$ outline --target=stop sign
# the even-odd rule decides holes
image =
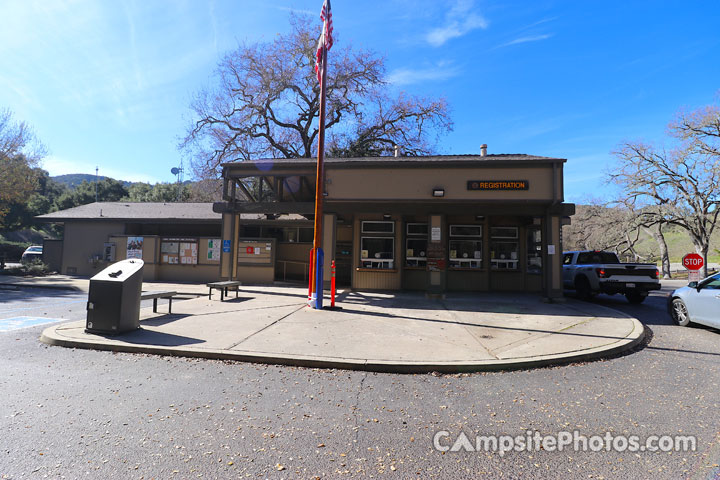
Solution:
[[[682,263],[685,268],[689,270],[698,270],[702,268],[704,263],[703,258],[699,254],[695,253],[691,253],[684,256],[682,260]]]

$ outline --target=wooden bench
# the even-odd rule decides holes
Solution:
[[[239,281],[219,281],[217,282],[212,282],[207,284],[209,291],[209,299],[213,298],[212,297],[212,290],[215,289],[220,290],[221,297],[221,301],[224,301],[224,297],[228,295],[228,289],[234,290],[236,293],[236,298],[238,298],[239,287],[243,284]]]
[[[169,300],[168,313],[171,314],[172,302],[172,298],[178,293],[174,291],[142,291],[141,294],[141,300],[146,300],[153,299],[153,312],[157,314],[157,300],[160,298],[168,298]]]

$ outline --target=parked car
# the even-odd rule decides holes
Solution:
[[[687,286],[674,290],[668,297],[668,310],[673,320],[677,325],[685,326],[692,322],[709,326],[720,328],[720,272],[699,282],[690,282]]]
[[[26,249],[22,255],[21,259],[21,263],[29,263],[35,260],[42,260],[43,250],[43,246],[31,246]]]
[[[630,303],[642,303],[651,290],[660,290],[659,271],[656,265],[650,264],[621,263],[616,254],[612,252],[602,251],[572,251],[563,253],[563,283],[565,289],[574,289],[578,297],[586,300],[599,293],[603,293],[612,295],[618,293],[624,294]]]

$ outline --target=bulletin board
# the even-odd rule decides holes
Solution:
[[[196,265],[198,262],[198,245],[197,240],[193,242],[180,242],[179,247],[179,256],[180,264],[189,265]]]
[[[161,264],[179,264],[179,243],[172,241],[167,241],[163,240],[161,243]]]
[[[238,265],[273,265],[273,252],[275,243],[274,239],[238,239]]]
[[[206,260],[209,262],[219,262],[221,254],[221,239],[207,239],[207,249]]]

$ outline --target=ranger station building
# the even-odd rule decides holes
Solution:
[[[331,260],[335,259],[337,285],[360,290],[412,290],[438,294],[448,291],[514,291],[537,292],[548,298],[562,297],[561,252],[561,224],[574,213],[574,204],[563,203],[563,159],[516,154],[486,155],[484,147],[481,155],[403,157],[326,158],[323,230],[325,258],[325,279],[329,281]],[[230,278],[253,284],[295,280],[307,282],[309,254],[312,247],[316,167],[316,159],[268,159],[227,163],[222,166],[223,201],[213,204],[92,204],[76,208],[92,212],[105,205],[105,216],[75,215],[72,209],[38,217],[42,221],[65,223],[65,239],[58,265],[62,273],[90,274],[88,264],[99,271],[108,262],[139,255],[146,261],[145,279],[188,281],[213,281]],[[69,254],[81,268],[67,264]]]

